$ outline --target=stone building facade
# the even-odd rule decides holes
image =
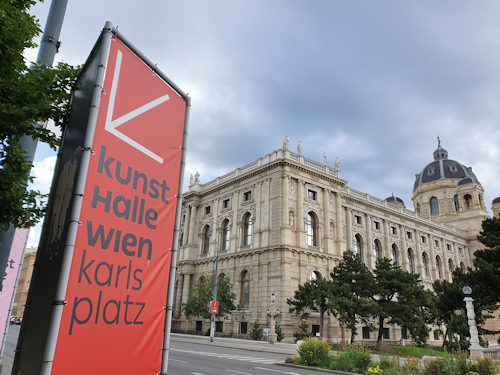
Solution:
[[[325,154],[322,163],[303,157],[300,143],[296,153],[288,149],[289,142],[286,137],[283,147],[253,162],[205,184],[200,184],[198,173],[191,181],[188,192],[183,195],[178,264],[175,286],[173,330],[179,332],[205,332],[209,327],[209,321],[187,319],[182,313],[182,305],[190,296],[192,288],[200,279],[214,274],[216,253],[219,259],[218,272],[230,277],[238,301],[244,306],[243,312],[236,312],[217,323],[217,330],[222,334],[247,335],[255,322],[265,328],[270,326],[269,310],[273,293],[280,313],[278,320],[287,341],[293,341],[293,332],[298,331],[299,318],[288,312],[287,298],[291,298],[299,284],[318,276],[329,277],[334,266],[338,264],[346,250],[357,251],[368,267],[374,267],[377,257],[388,257],[405,269],[420,273],[423,282],[429,287],[435,279],[450,279],[453,268],[472,266],[471,255],[477,246],[474,240],[482,219],[488,216],[481,198],[483,190],[471,170],[456,162],[450,163],[439,145],[434,161],[417,176],[413,197],[416,211],[407,210],[401,199],[393,196],[383,200],[350,188],[341,177],[338,160],[330,167]],[[332,342],[345,341],[349,335],[331,315],[325,321],[325,336]],[[387,340],[399,340],[403,334],[399,327],[387,327]],[[319,330],[319,315],[312,313],[308,319],[309,331]],[[375,332],[360,330],[358,340],[375,338]],[[442,169],[450,166],[460,171],[450,177]],[[454,202],[455,196],[459,199],[458,211]],[[469,177],[472,182],[458,183]],[[431,180],[431,166],[436,174]],[[431,340],[440,338],[431,334]],[[469,205],[464,201],[471,196]]]

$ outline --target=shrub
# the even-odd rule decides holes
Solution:
[[[329,360],[329,350],[332,348],[324,341],[316,339],[305,339],[304,341],[298,349],[298,356],[299,354],[298,362],[306,365],[311,366],[327,367]]]
[[[296,341],[304,339],[309,337],[313,334],[309,332],[308,331],[308,324],[304,321],[303,320],[299,326],[299,331],[294,332],[294,336]]]
[[[468,374],[470,370],[470,366],[466,356],[462,355],[458,355],[460,356],[453,357],[433,359],[425,364],[425,369],[424,373],[431,375],[437,374],[444,375],[464,375]]]
[[[472,361],[470,367],[470,371],[478,373],[480,375],[488,375],[495,374],[496,372],[497,366],[494,360],[493,360],[489,358],[479,358]]]
[[[261,340],[263,337],[263,330],[259,325],[258,323],[255,323],[252,328],[251,332],[250,333],[250,337],[255,340]]]
[[[336,356],[331,358],[329,366],[329,369],[345,371],[356,372],[366,372],[368,368],[371,364],[370,352],[365,347],[359,346],[350,346]]]
[[[281,328],[279,324],[276,324],[275,327],[275,332],[277,336],[277,341],[280,342],[284,339],[284,335]]]

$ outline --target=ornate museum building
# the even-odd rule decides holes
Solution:
[[[216,329],[220,334],[247,335],[256,322],[263,328],[270,327],[269,310],[273,293],[280,313],[277,319],[288,342],[293,341],[293,332],[297,331],[301,320],[290,312],[285,300],[292,297],[299,284],[320,275],[327,278],[346,250],[356,251],[368,267],[374,267],[377,257],[388,257],[404,269],[419,273],[424,283],[429,286],[435,279],[450,279],[453,268],[471,266],[473,252],[482,246],[476,239],[483,219],[488,217],[483,196],[484,190],[471,168],[448,158],[448,152],[439,145],[434,152],[434,160],[416,175],[412,198],[415,211],[407,209],[402,199],[392,196],[384,200],[350,188],[341,177],[338,160],[330,167],[325,154],[322,163],[303,157],[301,142],[296,153],[289,150],[289,141],[286,137],[282,148],[212,181],[200,185],[198,172],[183,197],[182,214],[173,316],[173,331],[205,333],[210,325],[209,320],[187,319],[182,312],[182,305],[190,296],[192,288],[200,279],[214,274],[216,253],[219,259],[218,273],[230,277],[237,299],[244,307],[244,312],[236,312],[217,322]],[[333,316],[327,316],[324,336],[334,343],[350,337]],[[398,342],[403,335],[399,327],[387,326],[385,339]],[[309,331],[319,331],[319,314],[311,313],[308,319]],[[375,339],[376,332],[359,329],[357,340]],[[500,216],[500,198],[493,200],[492,211],[495,216]],[[429,340],[441,340],[436,330]]]

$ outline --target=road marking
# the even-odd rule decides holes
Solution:
[[[169,359],[170,361],[174,361],[184,363],[188,363],[188,361],[178,360],[170,358]]]
[[[276,363],[279,360],[275,359],[257,357],[253,357],[238,355],[233,355],[226,353],[219,353],[198,351],[181,349],[171,349],[171,351],[174,351],[187,353],[205,356],[221,358],[225,359],[243,361],[253,363],[269,364],[268,365]]]
[[[239,374],[247,375],[251,375],[253,374],[249,373],[233,370],[229,369],[225,369],[225,371],[230,372],[236,373]]]
[[[258,367],[253,367],[256,369],[269,371],[274,372],[276,372],[289,375],[301,375],[301,374],[293,372],[286,372],[274,369]]]
[[[195,372],[197,373],[194,372],[190,374],[193,375],[205,375],[203,373],[199,373]]]

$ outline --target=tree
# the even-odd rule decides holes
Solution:
[[[383,335],[384,323],[386,320],[390,324],[396,324],[404,328],[408,329],[411,335],[417,344],[424,344],[428,337],[427,323],[433,322],[434,318],[431,313],[432,305],[432,293],[425,290],[419,279],[419,275],[406,272],[386,258],[377,260],[375,271],[375,293],[371,299],[378,305],[373,314],[378,318],[378,329],[377,346],[381,346]]]
[[[316,279],[308,281],[298,287],[298,290],[296,290],[292,299],[287,299],[287,304],[292,307],[289,308],[290,313],[295,312],[297,315],[306,312],[307,310],[319,312],[320,316],[320,337],[323,337],[324,315],[329,309],[329,298],[331,295],[331,283],[319,275]]]
[[[27,160],[19,142],[25,135],[46,142],[54,149],[60,141],[50,130],[35,124],[44,123],[51,118],[60,129],[64,126],[68,112],[68,105],[70,98],[70,92],[80,68],[61,63],[54,68],[35,66],[28,71],[23,55],[24,49],[37,46],[33,40],[41,31],[38,21],[28,13],[28,9],[37,2],[33,0],[0,1],[0,52],[2,59],[0,66],[0,140],[0,209],[0,230],[8,229],[10,222],[18,227],[29,227],[36,223],[44,214],[44,196],[37,191],[28,189],[28,183],[34,179],[29,175],[33,164]]]
[[[357,325],[359,321],[367,323],[372,314],[373,310],[376,306],[371,299],[374,293],[374,280],[373,275],[357,254],[348,251],[344,253],[342,261],[335,267],[331,273],[332,283],[332,294],[329,303],[330,310],[339,319],[340,323],[351,331],[351,343],[353,343],[357,330]]]
[[[212,275],[208,279],[202,278],[198,282],[193,288],[192,292],[192,296],[183,306],[183,310],[186,317],[196,316],[208,319],[212,316],[209,310],[209,303],[212,299],[214,284],[214,279]],[[232,286],[229,277],[222,274],[219,278],[217,285],[217,296],[219,303],[219,311],[216,317],[221,318],[227,315],[236,309],[235,301],[237,296],[232,291]]]

